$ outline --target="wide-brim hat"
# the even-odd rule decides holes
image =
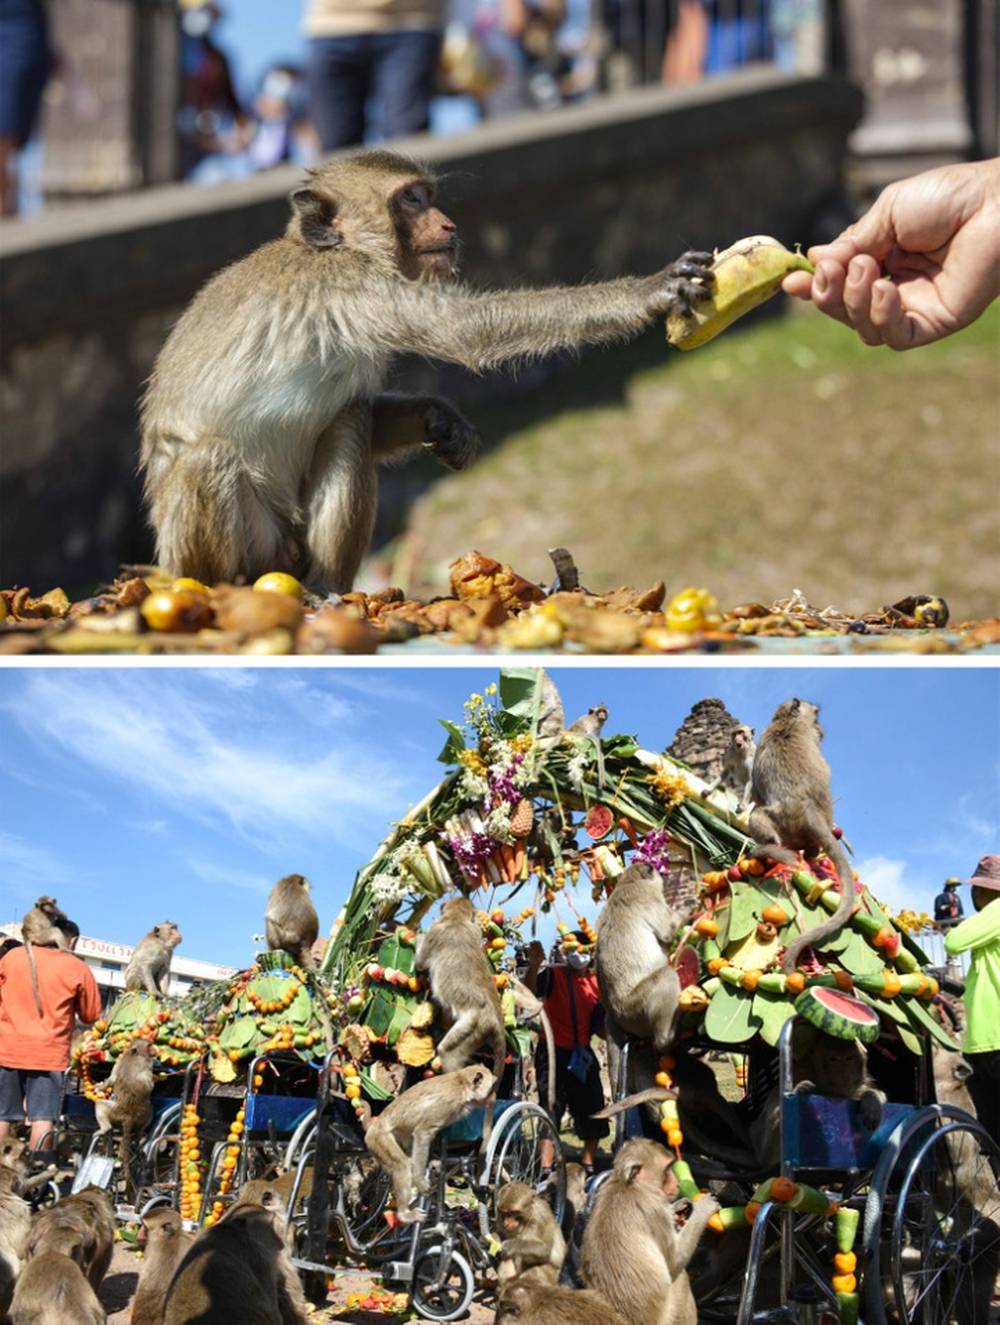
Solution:
[[[1000,891],[1000,854],[990,854],[981,858],[972,877],[966,881],[970,885]]]

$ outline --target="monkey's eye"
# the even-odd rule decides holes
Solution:
[[[429,200],[428,190],[422,186],[410,186],[405,189],[397,196],[400,202],[407,206],[414,207],[422,207],[426,206]]]

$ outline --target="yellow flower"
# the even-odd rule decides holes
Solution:
[[[477,751],[466,749],[459,756],[459,762],[475,776],[481,777],[485,777],[489,771],[485,762]]]
[[[685,778],[662,771],[647,775],[646,781],[652,786],[654,792],[669,810],[678,806],[688,797],[689,793]]]
[[[497,692],[497,687],[496,683],[490,683],[484,690],[484,694],[489,697],[494,696]]]
[[[533,746],[533,739],[530,735],[525,733],[514,738],[511,742],[512,747],[515,753],[527,753]]]

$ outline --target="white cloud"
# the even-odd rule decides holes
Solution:
[[[374,752],[369,742],[347,734],[343,701],[314,706],[309,685],[275,670],[251,695],[206,693],[199,674],[183,671],[97,671],[92,669],[22,673],[22,693],[5,693],[0,707],[46,755],[66,754],[78,765],[101,772],[146,797],[145,814],[155,819],[171,812],[214,825],[226,822],[262,849],[282,853],[301,836],[363,846],[357,821],[361,812],[378,813],[384,822],[414,791],[397,762]]]
[[[258,894],[267,894],[277,879],[256,874],[188,856],[185,862],[192,875],[207,883],[248,891]]]
[[[874,856],[861,860],[857,865],[859,877],[881,903],[893,912],[904,909],[929,910],[934,888],[925,880],[914,876],[912,868],[906,861],[882,856]]]

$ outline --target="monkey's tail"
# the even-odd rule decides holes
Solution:
[[[814,947],[841,931],[847,922],[854,908],[856,901],[853,873],[846,856],[836,839],[830,834],[824,845],[826,853],[835,866],[840,883],[841,895],[836,911],[825,921],[802,934],[787,947],[783,961],[783,972],[788,973],[794,970],[799,957],[806,947]]]
[[[596,1119],[605,1119],[610,1118],[626,1110],[647,1102],[671,1099],[677,1099],[677,1092],[671,1089],[654,1086],[624,1097],[590,1116]]]
[[[554,1115],[555,1101],[556,1075],[556,1053],[552,1028],[550,1020],[542,1006],[539,1015],[542,1028],[545,1037],[548,1067],[546,1108],[550,1115]]]
[[[790,849],[775,843],[764,843],[757,845],[750,855],[759,860],[790,865],[799,865],[799,856]]]
[[[24,943],[31,976],[32,990],[38,1016],[41,1020],[44,1016],[32,945],[30,941],[25,939]]]
[[[495,1105],[500,1084],[505,1069],[507,1048],[506,1039],[506,1031],[501,1028],[494,1041],[494,1049],[492,1069],[495,1080],[493,1089],[484,1106],[484,1116],[482,1142],[484,1148],[488,1145],[493,1129]]]
[[[134,1176],[132,1170],[132,1122],[126,1119],[122,1125],[122,1132],[119,1147],[118,1158],[125,1184],[126,1198],[131,1201],[134,1196]]]

